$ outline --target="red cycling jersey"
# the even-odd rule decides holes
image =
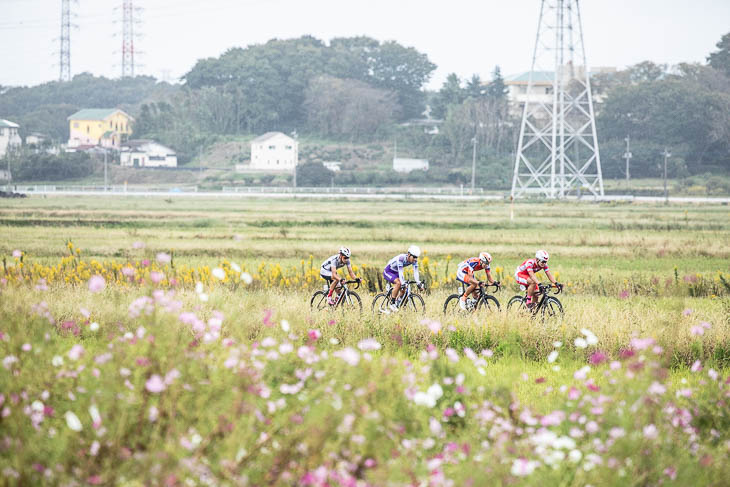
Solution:
[[[545,263],[545,267],[540,267],[538,266],[535,258],[525,260],[521,265],[517,267],[515,275],[524,278],[530,277],[529,276],[528,270],[532,270],[534,274],[542,270],[546,271],[550,269]]]

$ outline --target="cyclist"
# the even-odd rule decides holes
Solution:
[[[458,267],[456,276],[458,281],[462,283],[466,286],[466,290],[460,298],[459,303],[462,310],[467,310],[466,301],[468,296],[474,292],[480,283],[474,276],[475,271],[485,270],[489,285],[500,285],[499,281],[495,281],[491,276],[490,263],[492,259],[491,255],[487,252],[481,252],[478,257],[469,258],[460,263]]]
[[[389,307],[393,311],[398,311],[398,303],[396,303],[396,296],[399,301],[405,293],[405,288],[401,288],[405,280],[403,272],[404,267],[413,265],[414,279],[422,289],[423,285],[419,280],[418,261],[421,252],[419,247],[413,244],[408,248],[407,253],[397,255],[390,260],[383,271],[383,275],[387,282],[393,285]]]
[[[532,308],[534,304],[533,300],[536,288],[539,283],[538,279],[536,275],[539,271],[544,271],[550,282],[560,289],[562,288],[562,284],[558,283],[550,271],[548,265],[549,255],[547,251],[543,250],[538,250],[535,255],[535,258],[528,259],[518,266],[515,273],[515,278],[518,283],[527,288],[527,295],[526,304],[528,309]]]
[[[344,280],[339,277],[337,270],[346,266],[351,279],[359,281],[361,279],[355,276],[350,261],[351,252],[349,248],[343,246],[339,249],[339,253],[332,256],[325,260],[321,266],[320,272],[320,276],[326,281],[329,286],[328,299],[328,304],[331,305],[335,304],[336,300],[333,296],[333,292],[339,283]]]

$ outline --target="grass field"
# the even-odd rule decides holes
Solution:
[[[136,485],[723,485],[730,476],[730,376],[730,207],[553,203],[508,205],[501,203],[363,202],[91,198],[3,200],[0,209],[0,256],[4,256],[0,294],[0,468],[8,484]],[[444,316],[441,310],[459,261],[487,249],[505,288],[495,295],[504,304],[517,290],[510,276],[539,247],[551,253],[551,267],[566,285],[564,319],[542,320],[505,312]],[[383,264],[412,243],[422,246],[428,283],[425,316],[406,313],[380,317],[369,312]],[[343,244],[353,249],[353,262],[367,283],[360,290],[365,312],[311,312],[307,299],[320,285],[316,268]]]

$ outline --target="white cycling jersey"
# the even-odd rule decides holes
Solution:
[[[321,267],[320,272],[321,275],[330,277],[332,274],[332,269],[339,269],[346,266],[350,272],[352,269],[350,259],[343,259],[340,254],[335,254],[324,261]]]
[[[404,253],[397,256],[391,259],[386,266],[386,268],[389,268],[393,271],[397,271],[401,283],[405,282],[403,271],[404,267],[413,266],[414,277],[415,281],[420,282],[419,276],[418,265],[418,261],[416,260],[411,264],[408,260],[408,254]]]

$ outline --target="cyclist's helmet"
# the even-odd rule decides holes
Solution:
[[[349,258],[351,256],[351,252],[349,248],[342,246],[339,251],[341,255],[345,257],[345,258]]]
[[[487,266],[491,262],[492,258],[490,254],[487,252],[481,252],[479,255],[479,259],[483,266]]]
[[[546,264],[547,263],[549,259],[549,255],[547,251],[543,250],[538,250],[535,255],[535,257],[538,262],[542,264]]]
[[[421,252],[419,247],[415,245],[411,245],[408,249],[408,254],[409,254],[417,258],[419,257]]]

